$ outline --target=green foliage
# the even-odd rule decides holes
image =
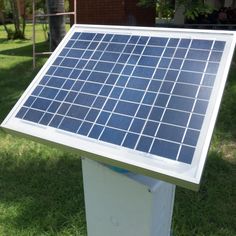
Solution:
[[[19,15],[18,6],[19,8],[19,6],[16,0],[9,0],[11,1],[4,0],[0,0],[1,2],[1,9],[0,7],[1,14],[0,14],[2,19],[1,19],[5,29],[7,33],[7,38],[10,39],[24,39],[25,37],[24,32],[25,34],[25,19],[24,15],[22,16]],[[9,15],[12,15],[12,21],[15,27],[14,26],[14,31],[8,28],[5,21],[5,18],[9,17]]]
[[[193,20],[203,15],[207,15],[213,12],[214,8],[210,5],[201,0],[176,0],[177,2],[177,7],[184,6],[185,9],[184,14],[186,18],[186,19]],[[139,0],[139,5],[142,6],[148,7],[156,5],[157,13],[163,17],[167,18],[171,18],[174,16],[175,6],[173,5],[173,1],[169,0]]]
[[[194,20],[200,16],[205,15],[207,15],[213,12],[214,8],[210,5],[206,3],[205,3],[201,0],[178,0],[178,4],[177,2],[178,7],[180,6],[184,6],[185,10],[184,14],[186,18],[187,19]]]
[[[173,1],[169,0],[140,0],[138,4],[139,6],[146,7],[156,7],[156,11],[159,18],[173,18],[174,12],[174,6]]]
[[[152,7],[156,5],[157,1],[158,0],[139,0],[138,5],[144,7]]]
[[[32,14],[32,0],[24,0],[24,10],[23,15],[19,15],[18,12],[18,6],[19,6],[16,2],[16,0],[0,0],[0,20],[2,17],[2,21],[4,25],[4,27],[7,33],[7,39],[24,39],[25,37],[25,24],[27,16]],[[36,0],[35,3],[36,11],[41,11],[41,13],[47,13],[46,0]],[[6,23],[6,21],[10,18],[11,19],[15,26],[15,28],[13,29],[9,29]],[[69,4],[68,0],[66,0],[67,8],[69,8]],[[43,30],[47,30],[47,28],[44,24],[43,29]],[[46,34],[45,32],[45,36],[46,38]]]
[[[2,11],[2,13],[8,16],[10,16],[12,13],[10,3],[9,1],[1,0],[0,1],[0,11]]]
[[[165,18],[170,19],[174,17],[174,7],[173,3],[169,0],[161,0],[157,2],[156,8],[158,15],[159,13],[159,18]]]
[[[37,9],[46,9],[46,0],[36,0],[35,3],[36,10]],[[30,0],[31,4],[33,2]]]
[[[15,31],[13,29],[9,28],[7,28],[6,32],[7,30],[7,39],[10,39],[8,40],[13,39],[14,39],[14,37]]]
[[[65,0],[65,4],[64,2],[65,6],[65,11],[69,11],[70,5],[69,4],[69,0]]]

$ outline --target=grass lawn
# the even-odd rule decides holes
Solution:
[[[71,235],[86,236],[86,227],[80,159],[75,155],[58,150],[23,139],[11,136],[0,131],[0,236],[15,235],[19,236],[38,235]],[[236,115],[236,64],[232,65],[219,116],[202,181],[200,192],[194,192],[177,187],[173,221],[174,236],[236,236],[236,230]],[[32,27],[27,25],[27,36],[30,40],[23,40],[7,41],[2,27],[0,25],[0,122],[2,121],[43,64],[47,58],[41,58],[37,60],[37,67],[35,71],[32,70],[32,43],[30,39]],[[48,50],[44,39],[41,26],[39,24],[37,28],[38,36],[37,50]]]

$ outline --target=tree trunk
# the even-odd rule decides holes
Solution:
[[[16,0],[12,0],[10,1],[13,13],[13,18],[15,29],[15,33],[14,38],[24,38],[24,36],[21,30],[20,18],[18,8],[17,2]]]
[[[49,21],[50,39],[50,50],[53,51],[54,51],[65,35],[66,34],[65,23],[65,17],[63,16],[51,16],[50,18],[49,16]],[[47,0],[48,12],[50,14],[61,13],[65,11],[64,6],[64,0]]]
[[[19,11],[19,7],[18,0],[0,0],[0,8],[1,6],[0,13],[0,18],[7,34],[7,38],[10,39],[25,39],[25,15],[20,16]],[[12,13],[13,17],[14,30],[11,30],[11,29],[7,27],[5,20],[5,5],[6,1],[9,1],[11,13]],[[21,23],[21,19],[22,21],[24,23]]]
[[[4,28],[8,36],[9,39],[10,32],[6,25],[5,21],[5,17],[3,11],[4,10],[0,11],[0,20],[3,25]]]
[[[233,0],[232,2],[232,6],[230,7],[235,8],[236,8],[236,0]]]

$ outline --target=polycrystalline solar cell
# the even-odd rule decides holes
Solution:
[[[175,125],[177,125],[181,126],[186,127],[190,116],[190,113],[179,111],[167,109],[163,118],[163,122]]]
[[[191,72],[187,71],[181,71],[179,74],[178,81],[184,83],[193,84],[200,85],[200,84],[202,80],[202,76],[204,76],[200,73]]]
[[[215,77],[217,76],[213,75],[207,74],[204,76],[204,78],[202,82],[203,85],[211,87],[214,85]]]
[[[141,105],[140,105],[137,112],[136,113],[136,117],[142,118],[145,119],[148,117],[149,113],[150,109],[151,111],[151,106]]]
[[[206,49],[211,49],[212,45],[213,45],[213,41],[212,40],[208,40],[194,39],[193,41],[192,39],[191,47],[189,48],[203,49],[208,50]]]
[[[136,149],[138,150],[146,153],[149,152],[150,147],[153,141],[153,138],[146,136],[142,135],[144,136],[141,136],[136,145]]]
[[[142,91],[130,89],[128,89],[128,88],[124,90],[121,96],[121,99],[128,101],[135,102],[139,103],[141,101],[144,94],[144,92]]]
[[[129,128],[132,118],[127,116],[123,116],[118,114],[113,114],[115,115],[112,115],[108,121],[107,125],[111,127],[120,129],[125,130],[127,130]]]
[[[75,32],[61,51],[41,80],[29,98],[18,112],[17,117],[29,121],[49,126],[91,138],[143,152],[186,163],[191,164],[210,97],[215,78],[224,48],[224,42],[210,40],[146,36],[97,33],[84,32],[80,33]]]
[[[127,87],[128,87],[136,89],[141,89],[145,90],[150,82],[148,79],[143,78],[131,77],[130,76],[129,80],[127,76],[127,82],[128,80]],[[125,85],[124,83],[123,85]]]
[[[60,129],[71,132],[76,133],[76,130],[77,132],[79,125],[80,127],[81,122],[78,122],[78,120],[67,117],[65,117],[62,121],[59,127],[59,129]]]
[[[124,139],[125,135],[125,133],[119,130],[110,128],[105,128],[101,135],[100,139],[103,141],[119,145],[121,144],[123,139]]]
[[[191,164],[191,160],[192,161],[190,157],[194,155],[194,153],[195,149],[193,147],[182,145],[181,149],[180,150],[179,159],[177,159],[181,162],[183,162],[187,164]]]
[[[152,147],[151,152],[155,154],[155,155],[162,156],[166,156],[167,158],[175,160],[178,153],[179,147],[179,145],[175,143],[158,139],[156,139]]]
[[[209,56],[209,51],[205,50],[195,49],[190,49],[187,54],[186,58],[190,59],[201,60],[207,60]]]
[[[83,122],[80,127],[78,131],[78,134],[85,135],[87,136],[92,126],[92,123],[87,122]]]
[[[143,132],[144,135],[153,136],[154,136],[158,128],[159,124],[158,122],[151,121],[147,121],[145,126]]]
[[[133,122],[132,120],[132,124],[129,129],[130,131],[138,134],[142,131],[143,127],[144,127],[145,121],[144,119],[137,118],[134,118]]]

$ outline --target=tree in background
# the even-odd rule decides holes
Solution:
[[[49,21],[50,43],[50,50],[52,51],[56,50],[55,49],[59,44],[65,35],[66,34],[65,23],[65,18],[62,14],[61,16],[53,16],[49,17]],[[48,13],[51,14],[65,12],[65,5],[64,0],[56,0],[58,1],[52,0],[47,0]]]
[[[0,0],[0,19],[2,23],[7,34],[7,38],[10,39],[25,39],[26,16],[28,9],[29,11],[30,5],[31,0],[25,0],[23,5],[22,6],[22,11],[23,9],[22,13],[19,8],[20,6],[19,2],[16,0]],[[14,25],[14,29],[8,27],[6,23],[6,18],[11,18],[12,22]]]
[[[158,15],[160,18],[164,17],[173,16],[176,9],[177,8],[181,6],[184,6],[184,15],[187,20],[194,20],[200,16],[210,14],[215,9],[208,4],[204,3],[204,1],[200,0],[175,0],[175,3],[170,0],[139,0],[139,4],[143,6],[148,6],[153,5],[153,4],[157,6],[157,11]],[[174,7],[173,7],[175,4],[175,10]],[[172,8],[171,10],[171,6],[172,4]]]
[[[9,15],[9,11],[8,13],[9,8],[7,8],[4,1],[2,0],[0,0],[0,23],[3,24],[4,28],[7,33],[8,36],[8,29],[6,25],[6,19],[5,21],[6,15]]]
[[[7,39],[25,39],[25,34],[26,20],[28,15],[32,14],[32,0],[0,0],[0,23],[2,23],[7,34]],[[50,49],[53,51],[60,42],[63,37],[64,37],[66,32],[65,27],[65,16],[54,16],[49,18],[50,43]],[[44,13],[48,12],[52,14],[66,11],[65,10],[65,5],[64,0],[36,0],[36,9],[40,9]],[[8,26],[9,21],[14,24],[14,28]],[[68,0],[66,0],[66,7],[68,4]],[[47,31],[47,26],[46,29]]]
[[[157,17],[161,19],[164,18],[166,19],[173,18],[174,14],[175,2],[174,0],[139,0],[139,4],[140,6],[149,7],[156,7]]]
[[[236,0],[233,0],[232,3],[232,8],[236,8]]]
[[[208,4],[201,0],[178,0],[177,7],[183,5],[185,10],[184,13],[186,20],[190,21],[194,21],[199,17],[204,17],[212,13],[214,9],[210,4]]]

